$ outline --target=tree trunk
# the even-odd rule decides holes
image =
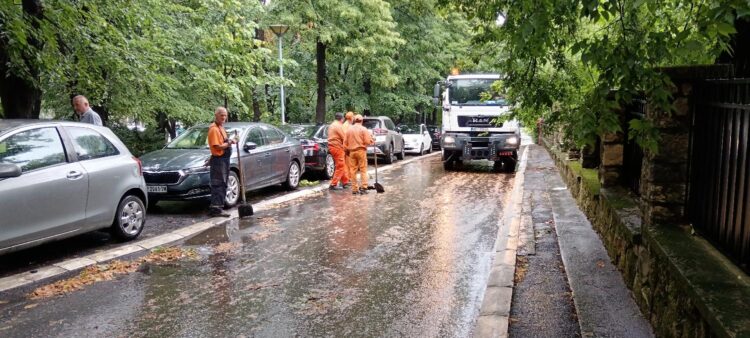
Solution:
[[[321,124],[326,122],[326,45],[319,40],[318,39],[316,49],[317,75],[317,82],[318,86],[317,91],[316,120],[315,118],[317,124]]]
[[[4,118],[19,118],[38,119],[41,108],[41,101],[42,91],[33,83],[39,80],[39,71],[34,64],[28,63],[26,65],[29,69],[31,79],[21,78],[11,71],[8,66],[9,59],[8,50],[8,42],[3,39],[0,43],[0,100],[2,103]],[[42,19],[43,12],[43,8],[41,0],[22,0],[22,11],[33,20]],[[28,43],[33,46],[32,53],[41,50],[42,42],[35,39],[31,38]],[[38,27],[38,23],[34,22],[31,24],[36,30]],[[31,60],[36,58],[27,55],[24,59]]]
[[[370,102],[371,88],[371,81],[369,77],[364,80],[363,85],[363,90],[366,95],[367,95],[368,101],[369,102]],[[362,116],[370,116],[371,114],[369,107],[368,107],[363,110]]]

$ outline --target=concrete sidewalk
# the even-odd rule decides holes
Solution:
[[[582,337],[653,337],[652,329],[639,310],[630,292],[625,285],[619,272],[611,262],[602,242],[586,217],[579,208],[568,190],[547,150],[537,145],[530,145],[524,185],[524,191],[530,190],[546,192],[547,198],[537,200],[541,208],[551,210],[552,217],[567,280],[571,290]],[[523,207],[521,216],[531,218],[533,211]],[[553,318],[560,315],[556,313],[549,313]],[[524,225],[533,227],[534,223],[530,222]],[[527,233],[536,234],[532,228]],[[555,320],[545,321],[552,324]],[[528,243],[524,246],[534,246]],[[550,271],[550,276],[556,272]]]

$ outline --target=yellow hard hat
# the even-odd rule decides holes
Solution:
[[[359,114],[356,114],[354,117],[354,121],[363,121],[363,116]]]
[[[354,116],[354,113],[350,111],[348,111],[345,115],[346,120],[352,120]]]

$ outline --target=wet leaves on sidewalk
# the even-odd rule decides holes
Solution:
[[[135,272],[143,263],[159,264],[174,261],[185,258],[191,258],[197,256],[193,250],[187,250],[175,247],[157,248],[147,255],[132,261],[125,261],[115,260],[105,264],[92,265],[84,269],[79,275],[37,288],[29,294],[29,299],[41,299],[65,294],[79,290],[89,285],[102,281],[113,280],[116,276]]]

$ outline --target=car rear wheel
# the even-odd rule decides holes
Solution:
[[[325,179],[330,179],[334,176],[335,170],[335,162],[331,154],[327,154],[326,156],[325,163],[324,172]]]
[[[422,144],[420,144],[419,155],[423,155],[425,154],[424,149],[424,145]]]
[[[113,223],[110,228],[112,235],[121,240],[132,240],[139,236],[143,229],[146,218],[146,209],[142,200],[138,197],[134,195],[127,195],[122,199],[118,205]]]
[[[392,145],[389,145],[385,152],[385,157],[384,162],[387,164],[391,164],[395,161],[394,154],[393,155],[394,150]]]
[[[404,143],[402,143],[400,152],[396,154],[396,156],[399,160],[403,160],[405,157],[405,147]]]
[[[298,188],[300,177],[300,169],[299,165],[295,160],[290,163],[289,169],[287,175],[287,179],[284,183],[284,187],[288,190],[294,190]]]
[[[238,176],[234,171],[230,171],[227,181],[227,186],[224,206],[225,205],[226,208],[230,208],[235,206],[239,200],[240,196],[240,185],[239,181]]]

